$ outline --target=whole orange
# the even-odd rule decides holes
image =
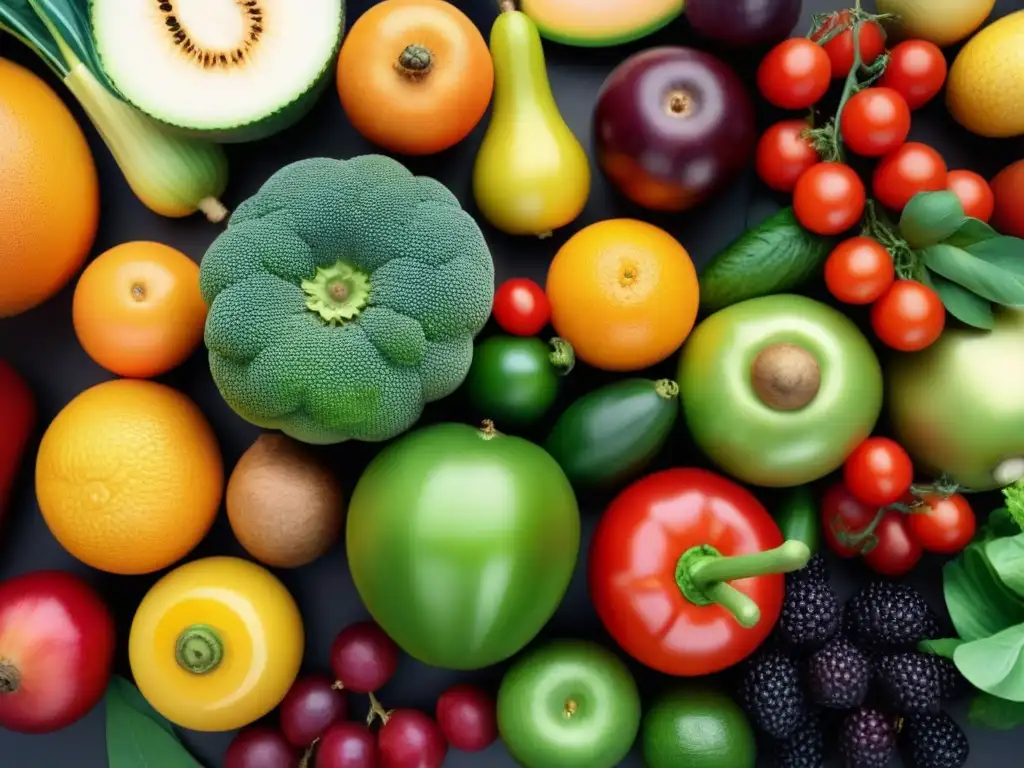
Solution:
[[[1014,237],[1024,238],[1024,160],[1019,160],[1002,169],[992,180],[990,185],[995,199],[995,209],[991,221],[992,226],[1002,234]]]
[[[91,151],[77,122],[58,95],[38,76],[11,61],[0,59],[0,318],[14,316],[39,305],[62,289],[84,263],[96,236],[99,213],[98,179]]]
[[[100,383],[80,393],[59,412],[44,433],[37,455],[35,478],[37,501],[45,521],[55,538],[70,554],[93,568],[116,574],[147,574],[170,566],[188,554],[207,534],[217,514],[224,490],[224,468],[217,440],[208,422],[194,402],[178,390],[145,380],[121,379]]]
[[[199,266],[182,252],[161,243],[140,241],[121,244],[100,255],[85,269],[76,286],[73,301],[73,322],[78,339],[89,356],[99,365],[120,376],[146,378],[162,374],[182,364],[202,341],[207,310],[199,291]]]
[[[572,344],[579,359],[597,368],[609,371],[635,371],[657,364],[670,356],[682,345],[695,323],[699,301],[697,273],[686,249],[670,234],[651,224],[633,219],[613,219],[592,224],[573,235],[559,250],[549,268],[546,288],[551,307],[551,320],[557,334]]]

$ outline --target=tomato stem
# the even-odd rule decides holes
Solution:
[[[20,686],[20,673],[13,663],[7,660],[0,660],[0,694],[6,694],[13,693],[19,690]]]
[[[559,375],[564,376],[568,374],[573,370],[575,363],[575,355],[574,350],[569,342],[559,337],[553,337],[548,341],[552,351],[549,355],[549,359],[551,363],[556,369]]]
[[[200,675],[208,674],[218,667],[223,659],[224,648],[223,643],[217,632],[210,626],[197,624],[186,628],[179,636],[176,642],[175,651],[176,660],[180,667],[193,674]]]

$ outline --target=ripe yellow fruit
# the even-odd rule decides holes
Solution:
[[[981,31],[964,46],[949,71],[946,99],[949,112],[967,130],[987,138],[1007,138],[1024,134],[1024,11],[1017,11],[996,21]]]
[[[923,39],[942,47],[951,45],[969,36],[981,26],[991,13],[996,0],[877,0],[878,13],[898,15],[898,20],[885,24],[900,39]]]
[[[168,567],[188,554],[207,534],[216,516],[223,495],[224,483],[223,461],[215,435],[201,411],[185,394],[164,385],[144,380],[112,380],[90,387],[66,405],[46,429],[37,456],[35,479],[39,508],[54,537],[71,555],[97,570],[126,575],[146,574]]]

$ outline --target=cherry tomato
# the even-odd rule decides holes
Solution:
[[[823,532],[828,547],[841,558],[852,558],[862,553],[865,545],[864,541],[851,541],[849,537],[862,533],[872,524],[878,514],[878,508],[863,502],[853,495],[843,482],[836,482],[825,491],[821,501],[821,515]]]
[[[995,204],[994,194],[988,182],[979,174],[966,170],[955,170],[949,172],[947,176],[947,189],[955,193],[963,205],[966,215],[980,220],[987,223],[993,215]]]
[[[591,545],[588,577],[591,597],[602,623],[624,651],[650,668],[675,676],[701,676],[729,668],[748,656],[765,640],[780,615],[785,588],[783,570],[800,567],[810,555],[806,545],[783,541],[778,525],[751,492],[719,474],[693,467],[656,472],[630,485],[615,498],[599,520]],[[728,584],[747,598],[734,603],[735,615],[724,604],[703,601],[722,582],[699,578],[696,562],[703,559],[706,544],[718,552],[708,567],[724,564],[735,556],[763,553],[754,564],[733,559]],[[751,612],[754,603],[759,609],[759,619]],[[737,620],[745,612],[744,625]]]
[[[922,505],[906,515],[906,520],[912,536],[925,550],[940,554],[951,555],[959,553],[974,537],[976,530],[976,519],[972,507],[962,494],[953,494],[944,498],[937,493],[924,495],[921,499]]]
[[[766,54],[757,71],[758,88],[766,100],[777,107],[795,110],[808,108],[824,96],[830,84],[830,66],[828,56],[821,47],[805,38],[798,37],[785,40]]]
[[[863,214],[866,195],[864,186],[857,174],[848,166],[838,163],[819,163],[806,171],[799,179],[794,190],[793,206],[796,217],[805,228],[818,234],[828,236],[840,234],[855,225]]]
[[[946,80],[948,69],[946,60],[940,48],[931,42],[923,40],[907,40],[893,47],[890,52],[890,58],[883,75],[878,84],[883,87],[891,88],[901,93],[912,111],[922,107],[940,92]]]
[[[911,127],[911,114],[906,102],[899,92],[888,88],[875,87],[863,90],[850,98],[844,107],[841,118],[841,133],[843,141],[850,150],[863,157],[879,157],[893,151],[905,143]]]
[[[847,27],[822,47],[829,59],[833,78],[844,78],[848,76],[854,63],[853,30],[851,23],[851,14],[847,9],[831,15],[812,38],[816,42],[837,27]],[[867,66],[873,63],[885,50],[885,33],[876,21],[860,22],[858,40],[862,63]]]
[[[896,503],[909,491],[913,480],[913,466],[911,458],[899,444],[887,437],[870,437],[863,441],[846,459],[843,469],[843,476],[845,484],[852,494],[865,503],[877,507],[887,506]]]
[[[853,305],[865,305],[873,302],[886,292],[895,280],[895,272],[891,255],[878,241],[867,237],[857,236],[842,242],[832,251],[825,263],[824,276],[828,290],[838,301]]]
[[[944,329],[946,313],[940,297],[933,289],[916,281],[899,279],[895,281],[888,291],[872,305],[870,319],[873,330],[879,340],[892,349],[905,352],[919,351],[928,347],[938,339]]]
[[[875,546],[863,555],[863,560],[867,566],[877,573],[890,577],[899,577],[907,574],[915,567],[922,557],[923,551],[921,546],[911,534],[904,513],[895,510],[885,512],[874,531],[877,542]]]
[[[919,142],[908,142],[884,157],[876,167],[873,177],[873,187],[874,195],[884,206],[900,213],[913,196],[921,192],[946,190],[948,173],[946,165],[940,154],[933,148]]]
[[[495,292],[493,310],[492,314],[500,327],[509,334],[520,336],[533,336],[540,332],[550,320],[550,305],[544,290],[534,281],[523,278],[513,278],[503,283]]]
[[[758,175],[767,186],[779,192],[792,192],[800,176],[807,170],[821,160],[811,141],[802,134],[810,127],[806,120],[795,119],[780,122],[770,127],[762,136],[757,147],[755,163]]]

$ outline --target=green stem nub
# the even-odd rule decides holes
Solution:
[[[411,79],[420,79],[427,75],[433,68],[433,56],[429,49],[420,44],[410,44],[402,51],[397,60],[396,67],[402,75]]]
[[[176,642],[175,653],[177,664],[190,673],[198,675],[208,674],[217,668],[223,659],[223,643],[215,629],[207,625],[194,625],[185,629],[179,636]]]
[[[737,622],[745,628],[753,628],[760,621],[760,608],[751,598],[726,582],[739,579],[792,572],[805,566],[811,555],[809,548],[801,541],[788,541],[774,549],[754,554],[725,557],[711,545],[701,545],[690,548],[680,557],[675,570],[675,580],[683,596],[695,605],[702,606],[719,605],[733,615]]]
[[[575,354],[573,348],[569,342],[558,337],[553,337],[548,341],[552,351],[548,357],[552,365],[557,371],[559,375],[564,376],[570,373],[574,367],[575,363]]]
[[[328,325],[339,326],[357,317],[370,301],[370,287],[369,277],[366,273],[346,262],[340,260],[330,266],[317,268],[316,273],[312,279],[302,281],[301,288],[307,297],[305,303],[306,308],[315,313]]]
[[[675,381],[668,379],[662,379],[655,382],[655,391],[661,398],[668,399],[673,399],[679,395],[679,386]]]

